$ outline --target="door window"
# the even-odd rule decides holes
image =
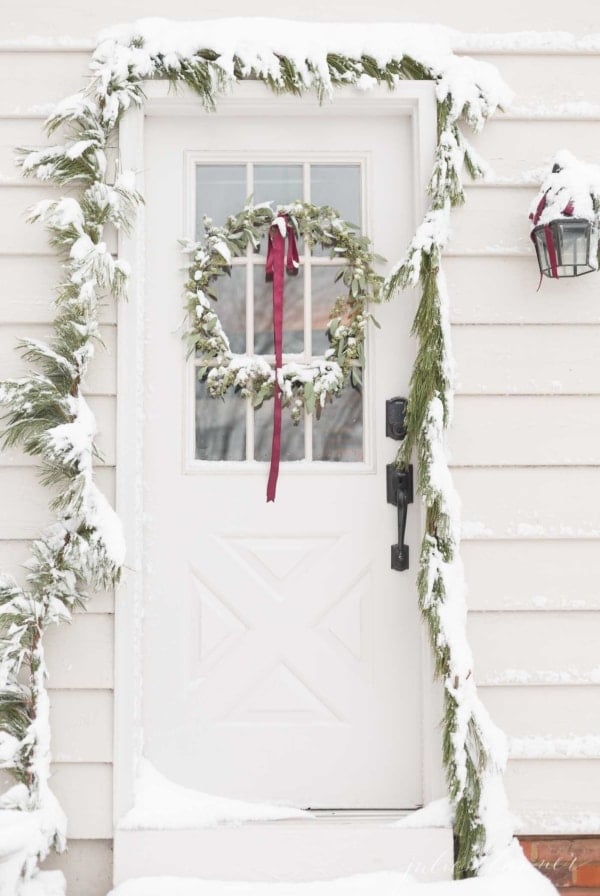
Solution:
[[[196,164],[195,211],[196,240],[204,237],[203,219],[206,214],[218,225],[224,224],[228,215],[240,212],[250,195],[256,203],[271,201],[274,206],[300,200],[333,207],[346,220],[362,228],[364,201],[361,164]],[[330,308],[344,286],[333,282],[340,263],[318,247],[312,249],[299,240],[300,266],[298,277],[285,277],[283,362],[306,362],[323,355],[329,346],[326,331]],[[271,449],[272,401],[256,409],[236,395],[229,394],[223,399],[210,398],[198,369],[195,373],[195,459],[199,461],[268,462]],[[232,259],[231,277],[220,277],[217,284],[218,312],[234,352],[261,356],[274,364],[272,309],[272,284],[265,282],[266,237],[257,252],[249,250],[245,257]],[[364,457],[363,389],[349,386],[325,408],[320,420],[308,414],[295,426],[284,409],[281,460],[311,462],[362,462]]]

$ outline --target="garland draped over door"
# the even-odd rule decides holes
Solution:
[[[95,422],[80,388],[98,342],[98,299],[109,290],[118,300],[125,297],[128,271],[109,251],[104,240],[105,227],[132,228],[139,197],[133,174],[107,163],[116,125],[132,105],[143,105],[145,79],[160,78],[192,87],[206,111],[213,110],[219,96],[245,78],[260,80],[276,93],[316,92],[321,101],[335,98],[336,87],[386,85],[392,90],[403,79],[433,81],[437,100],[437,145],[429,189],[431,206],[408,249],[383,285],[384,298],[404,287],[419,287],[422,293],[412,330],[419,344],[410,387],[406,438],[398,454],[398,465],[406,465],[414,452],[418,459],[418,487],[427,511],[418,582],[420,604],[444,692],[443,753],[458,845],[455,876],[472,876],[512,835],[501,777],[506,757],[503,737],[491,722],[477,695],[466,633],[465,590],[459,552],[459,509],[447,462],[443,437],[452,413],[452,372],[447,297],[441,263],[451,208],[464,202],[461,168],[478,178],[482,170],[459,125],[478,131],[490,115],[510,101],[510,93],[491,66],[451,53],[451,32],[432,26],[303,23],[248,19],[190,23],[147,20],[108,31],[93,55],[91,81],[85,89],[58,104],[45,125],[49,134],[61,130],[64,142],[22,155],[23,174],[69,188],[71,196],[39,203],[31,217],[44,223],[63,264],[52,336],[48,343],[28,339],[19,345],[32,370],[26,377],[1,384],[0,397],[5,409],[4,444],[17,444],[41,461],[42,481],[52,488],[55,522],[33,543],[24,587],[8,576],[0,579],[0,765],[11,770],[17,783],[2,799],[2,806],[35,811],[40,834],[32,840],[25,876],[34,875],[38,860],[65,843],[65,819],[48,786],[50,751],[43,640],[47,626],[69,619],[73,609],[87,602],[86,590],[116,583],[125,557],[120,523],[93,480]]]

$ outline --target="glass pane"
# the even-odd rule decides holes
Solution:
[[[196,387],[196,459],[208,461],[236,461],[245,460],[246,454],[245,444],[246,440],[246,401],[232,392],[227,393],[224,399],[214,398],[207,394],[206,385],[198,376]]]
[[[301,165],[254,165],[254,202],[257,203],[272,200],[274,207],[279,204],[284,204],[303,199],[303,169]]]
[[[254,165],[254,189],[253,194],[255,203],[272,201],[273,210],[278,206],[303,199],[303,169],[301,165]],[[266,254],[266,237],[262,240],[260,252]],[[302,242],[300,238],[298,245],[298,250],[301,255],[303,251]]]
[[[231,276],[225,275],[220,276],[216,282],[217,300],[215,308],[219,316],[221,322],[230,341],[231,350],[236,353],[244,353],[246,344],[246,265],[236,265],[231,268]]]
[[[271,456],[272,435],[273,423],[273,401],[269,400],[255,410],[254,424],[255,430],[255,460],[269,463]],[[283,408],[282,416],[281,461],[289,461],[302,460],[304,456],[304,422],[303,418],[296,426],[292,423],[288,408]]]
[[[224,224],[228,215],[237,213],[243,209],[247,197],[246,186],[246,165],[196,165],[196,239],[200,240],[204,238],[203,216],[207,215],[212,218],[215,224],[220,225]]]
[[[285,273],[284,287],[283,352],[287,354],[302,353],[304,348],[304,270],[301,266],[296,276]],[[273,321],[273,283],[265,280],[264,265],[259,264],[254,266],[254,350],[256,354],[274,354]]]
[[[333,207],[343,219],[360,227],[361,223],[361,181],[359,165],[311,165],[311,203],[318,206],[327,205]],[[323,250],[319,247],[315,247],[312,252],[316,255],[328,255],[330,250]]]
[[[355,462],[363,460],[363,435],[362,392],[360,388],[347,386],[339,397],[333,399],[332,403],[326,405],[319,421],[313,416],[313,460],[318,461]]]
[[[323,355],[330,346],[326,331],[330,316],[331,309],[337,297],[346,293],[347,289],[341,281],[335,282],[335,277],[341,268],[332,266],[322,267],[312,266],[311,271],[312,313],[312,349],[313,355]]]

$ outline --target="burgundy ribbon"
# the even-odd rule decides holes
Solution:
[[[299,259],[294,230],[287,215],[279,215],[270,227],[268,238],[268,251],[265,269],[266,281],[273,281],[273,321],[275,356],[274,410],[271,456],[267,492],[267,502],[275,501],[279,471],[281,448],[282,397],[279,381],[279,372],[282,366],[283,317],[284,297],[284,266],[289,275],[297,275],[299,266]],[[287,254],[285,250],[286,245],[287,236]]]
[[[550,225],[544,225],[544,231],[548,253],[548,259],[550,264],[551,274],[553,278],[558,278],[558,269],[556,249]],[[541,198],[537,206],[535,213],[532,213],[528,216],[533,223],[533,228],[536,227],[547,204],[547,194],[545,193]],[[574,213],[574,204],[570,199],[563,210],[562,214],[570,218]],[[540,281],[538,287],[538,292],[544,275],[540,272]],[[531,236],[532,242],[534,238],[532,230]]]

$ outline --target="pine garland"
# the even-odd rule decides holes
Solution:
[[[11,770],[17,782],[1,803],[40,813],[43,822],[23,873],[33,875],[38,857],[64,846],[64,819],[49,789],[49,731],[43,643],[45,628],[70,618],[73,609],[86,603],[88,589],[117,582],[124,554],[118,522],[92,479],[95,422],[82,394],[82,383],[98,340],[98,297],[107,290],[119,299],[126,294],[127,269],[106,250],[105,227],[130,228],[140,198],[132,172],[109,171],[107,151],[111,134],[129,107],[143,105],[145,79],[158,78],[193,88],[205,110],[214,110],[218,97],[243,78],[260,80],[276,93],[302,94],[312,89],[322,100],[333,95],[337,86],[383,84],[393,90],[403,79],[434,81],[438,105],[438,143],[430,186],[431,206],[405,257],[384,283],[383,296],[389,298],[396,289],[420,285],[422,294],[413,329],[418,345],[409,398],[406,435],[397,463],[405,466],[416,451],[419,469],[418,486],[427,510],[418,581],[419,599],[445,695],[443,750],[458,842],[456,877],[472,876],[497,845],[486,822],[503,763],[502,742],[477,698],[465,630],[464,584],[458,551],[459,523],[458,504],[445,457],[443,438],[451,417],[452,381],[447,303],[441,265],[451,208],[463,202],[462,167],[476,178],[482,169],[460,128],[461,121],[478,131],[508,93],[489,66],[446,53],[436,68],[431,51],[380,54],[307,53],[303,62],[266,48],[228,55],[209,48],[202,40],[188,53],[160,50],[160,25],[142,23],[104,40],[93,55],[91,84],[58,105],[46,124],[47,132],[64,131],[64,143],[22,155],[23,173],[74,190],[76,196],[38,204],[31,219],[43,221],[62,260],[65,274],[58,291],[53,336],[48,345],[31,339],[20,345],[33,370],[25,378],[2,383],[0,397],[6,409],[5,445],[17,444],[40,460],[42,481],[52,489],[56,522],[33,544],[24,588],[11,578],[0,579],[0,765]]]

